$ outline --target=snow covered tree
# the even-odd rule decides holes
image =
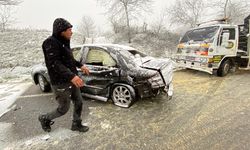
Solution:
[[[176,1],[174,4],[167,8],[167,11],[169,15],[171,23],[174,24],[180,24],[187,25],[190,27],[195,27],[197,23],[199,23],[202,16],[205,10],[205,4],[204,0],[176,0]]]
[[[86,38],[88,37],[88,38],[93,36],[95,32],[96,28],[95,24],[93,20],[90,16],[83,16],[79,25],[77,29],[80,34],[82,38],[83,43],[84,43]]]
[[[115,17],[117,16],[111,16],[110,15],[109,20],[112,26],[113,31],[115,34],[120,33],[124,31],[125,31],[126,26],[120,18],[119,20]]]
[[[18,0],[0,0],[0,29],[2,32],[6,30],[6,28],[12,24],[13,22],[12,16],[13,14],[13,6],[19,5],[22,2]]]
[[[17,5],[21,3],[21,1],[19,0],[0,0],[0,5]]]
[[[243,19],[250,14],[250,1],[248,0],[215,0],[211,2],[211,8],[214,9],[217,15],[217,17],[229,18],[229,22],[237,24],[242,23]]]
[[[9,25],[11,24],[12,20],[11,16],[12,12],[11,6],[5,5],[1,6],[0,7],[0,28],[1,32],[4,32]]]
[[[108,14],[110,18],[111,18],[114,20],[124,20],[126,25],[127,29],[128,42],[131,43],[131,22],[133,19],[138,17],[143,12],[149,12],[151,5],[153,1],[151,0],[97,0],[102,6],[107,7],[107,10],[106,14]]]
[[[167,16],[167,11],[164,10],[166,9],[162,9],[160,13],[156,18],[156,21],[155,19],[152,25],[151,24],[153,32],[158,35],[160,33],[165,29],[167,22],[166,24]]]

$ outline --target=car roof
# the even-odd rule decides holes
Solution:
[[[85,46],[90,47],[90,46],[93,47],[98,47],[108,49],[106,48],[111,48],[117,50],[137,50],[135,48],[128,46],[116,44],[85,44],[81,45],[77,45],[71,48],[78,47],[80,47],[78,46],[83,47]]]
[[[84,45],[80,44],[77,44],[79,45],[71,45],[71,49],[72,48],[82,47]]]

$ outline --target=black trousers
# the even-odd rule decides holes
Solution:
[[[74,106],[73,119],[73,121],[81,121],[82,106],[83,98],[82,99],[80,88],[78,88],[72,84],[64,84],[60,85],[54,85],[53,84],[52,89],[55,95],[55,97],[58,103],[59,104],[57,109],[47,114],[47,118],[50,120],[52,120],[61,116],[67,113],[70,107],[70,102],[72,101]]]

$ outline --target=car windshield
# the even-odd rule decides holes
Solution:
[[[214,26],[212,27],[208,27],[202,28],[191,30],[187,32],[186,33],[183,37],[180,42],[182,43],[189,42],[204,41],[208,43],[211,43],[214,39],[214,37],[219,28],[218,26]]]

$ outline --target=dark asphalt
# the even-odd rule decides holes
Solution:
[[[222,78],[191,70],[175,71],[174,78],[174,97],[168,102],[166,97],[162,95],[152,98],[137,101],[133,106],[128,109],[121,108],[114,105],[110,102],[106,103],[88,100],[84,101],[83,121],[89,125],[90,129],[88,133],[83,133],[73,132],[69,130],[72,118],[72,107],[66,115],[56,120],[52,128],[51,137],[47,140],[38,138],[48,134],[43,132],[37,119],[38,114],[54,109],[57,105],[52,95],[38,95],[42,94],[37,86],[33,86],[16,101],[17,106],[16,109],[11,111],[1,118],[1,122],[12,124],[10,129],[5,136],[4,141],[8,149],[87,149],[85,150],[100,149],[125,149],[141,149],[146,150],[157,149],[203,149],[237,149],[245,150],[250,149],[250,98],[249,94],[250,84],[250,71],[240,71]]]

